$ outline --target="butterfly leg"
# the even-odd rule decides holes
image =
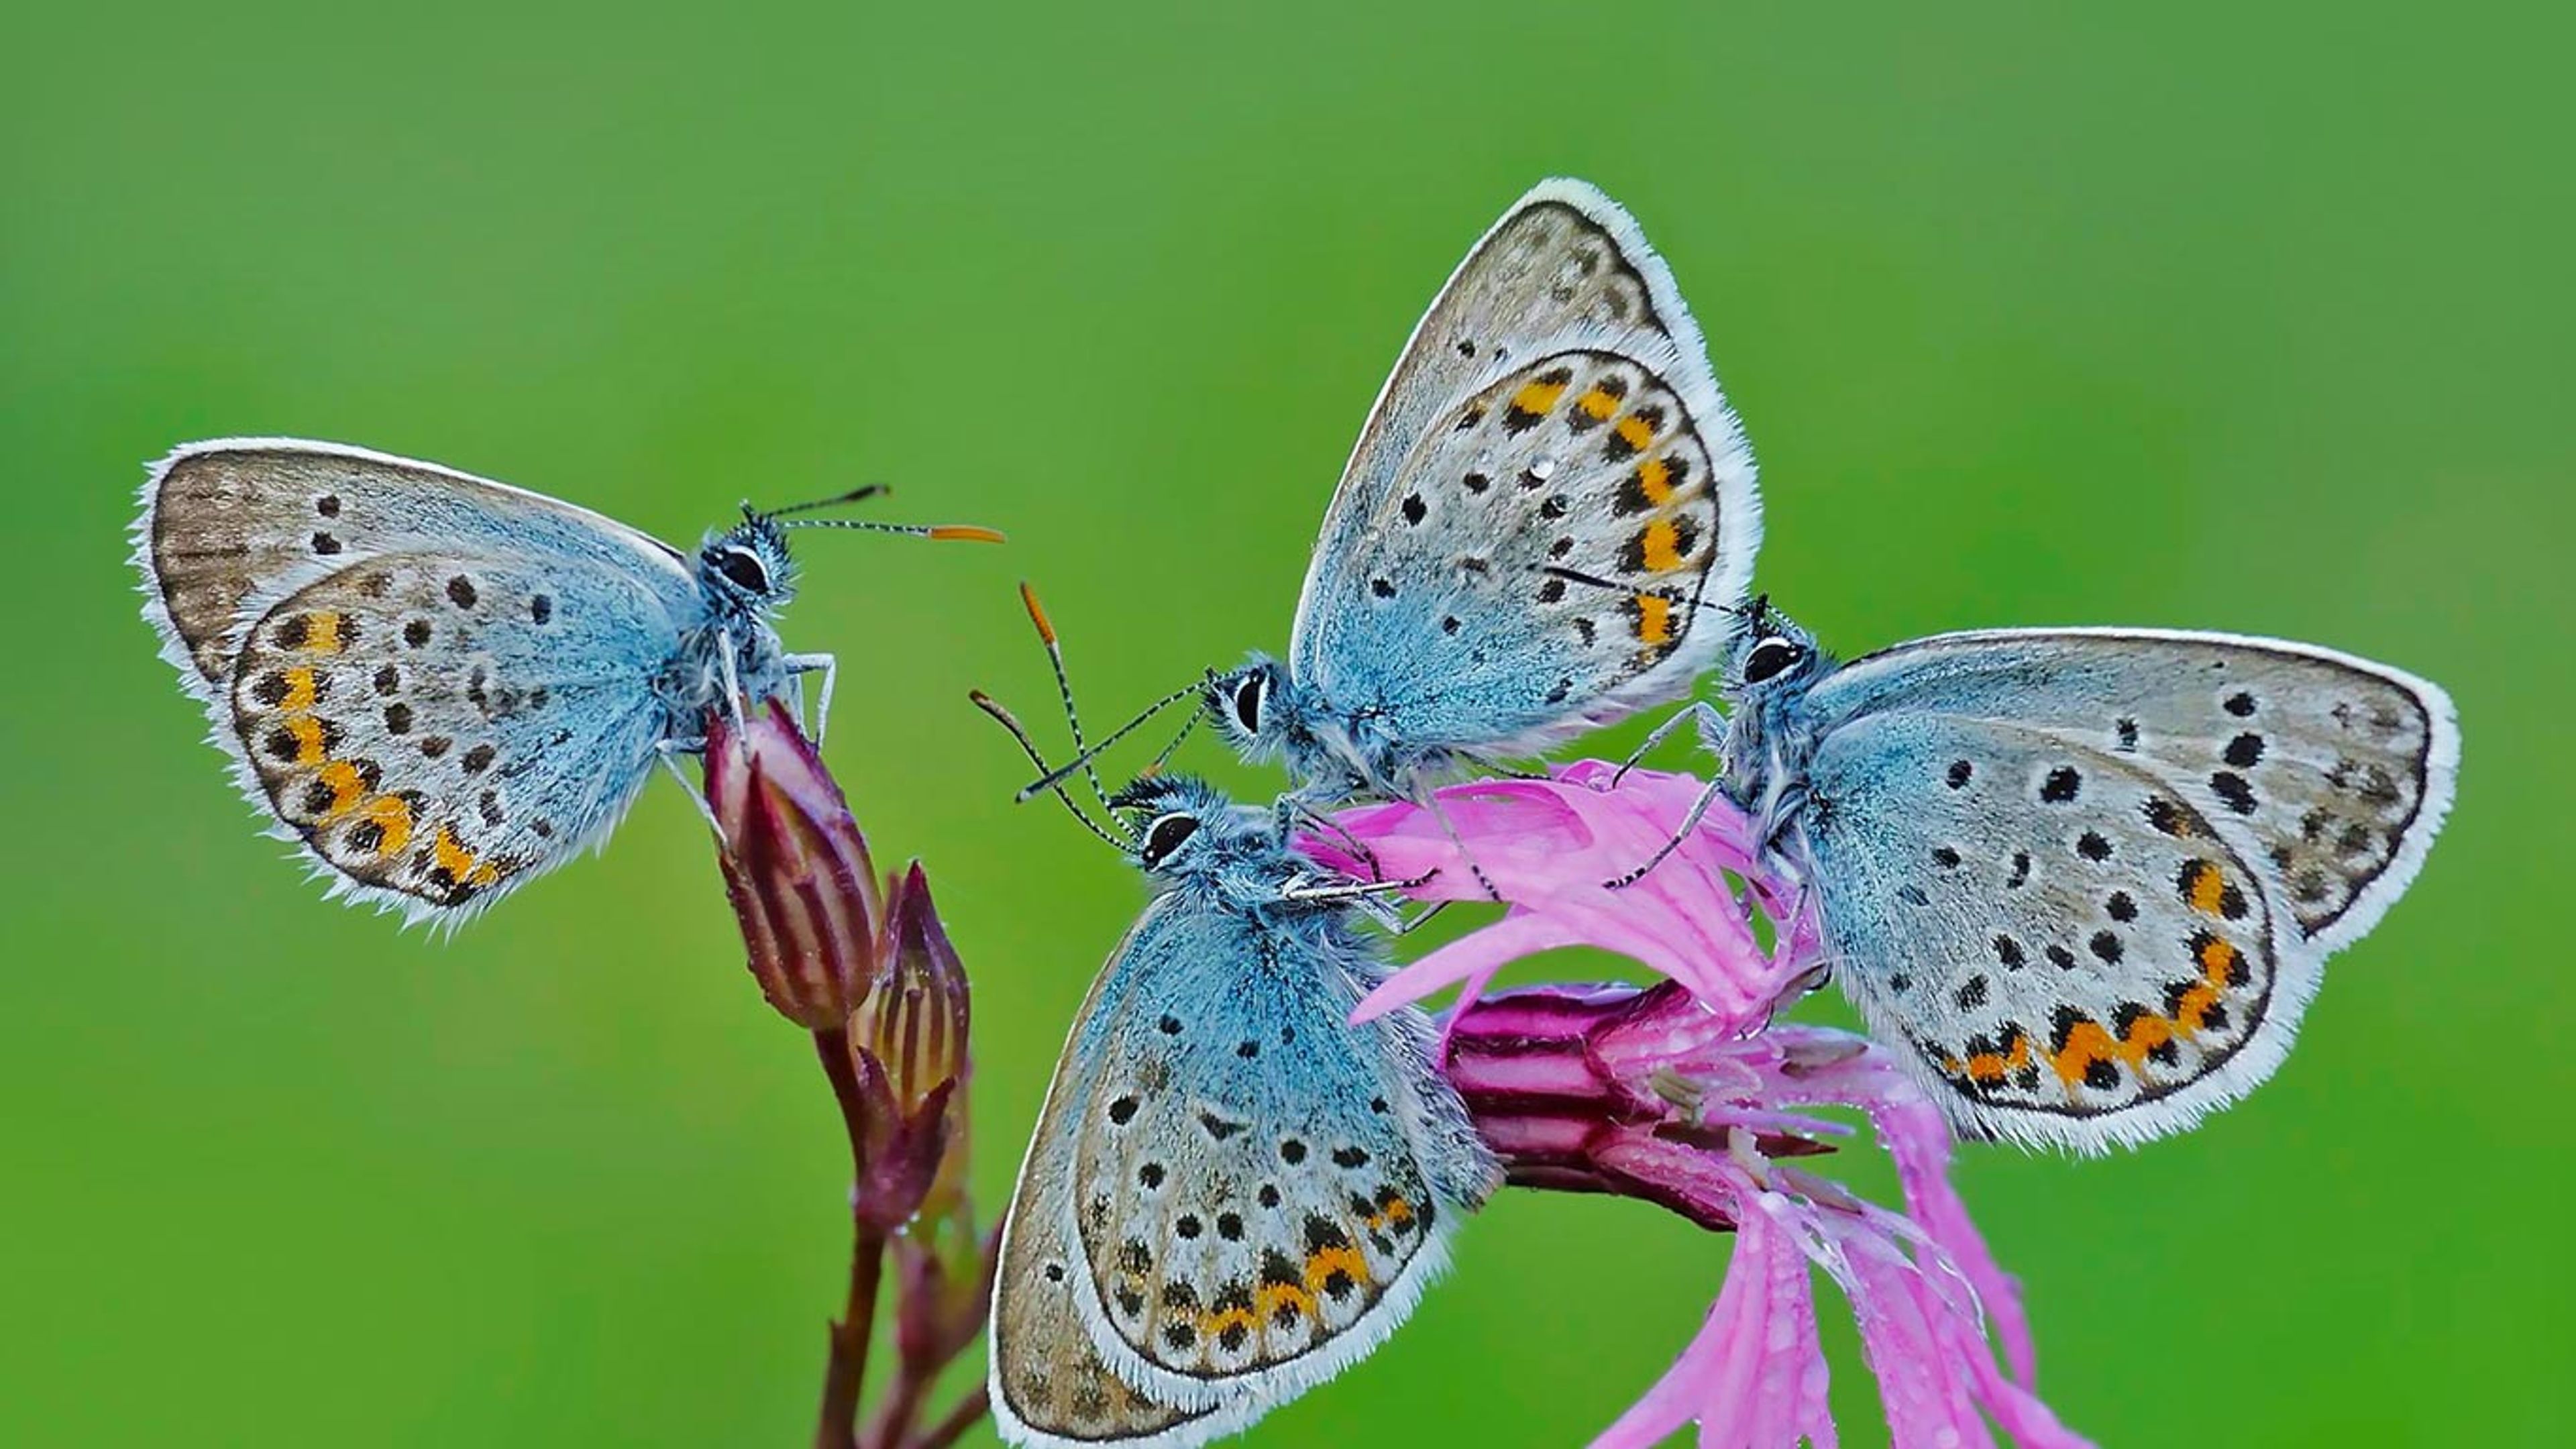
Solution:
[[[1425,909],[1410,917],[1401,918],[1388,924],[1390,933],[1399,938],[1408,935],[1442,913],[1452,902],[1444,900],[1429,903]]]
[[[733,724],[739,729],[744,723],[743,699],[735,664],[736,644],[728,631],[718,630],[719,645],[718,658],[722,675],[724,705]]]
[[[1437,868],[1410,879],[1317,884],[1302,875],[1290,880],[1282,889],[1282,898],[1300,901],[1328,901],[1376,898],[1418,888],[1437,876]]]
[[[1294,819],[1301,818],[1312,823],[1336,838],[1353,854],[1354,858],[1365,864],[1373,881],[1384,879],[1384,871],[1373,850],[1330,816],[1293,795],[1281,797],[1291,819],[1282,823],[1282,837],[1287,837]]]
[[[808,673],[820,673],[822,677],[817,694],[812,741],[819,749],[828,730],[828,718],[835,688],[837,669],[836,656],[826,653],[810,654],[789,654],[782,657],[781,663],[791,676],[799,681],[801,709],[801,677]]]
[[[1442,807],[1436,795],[1428,795],[1424,802],[1429,810],[1441,825],[1449,840],[1488,898],[1499,903],[1504,899],[1473,856],[1453,822]]]
[[[1614,789],[1639,762],[1686,722],[1697,724],[1703,739],[1722,735],[1725,727],[1724,717],[1707,701],[1692,701],[1656,726],[1639,746],[1627,756],[1612,776],[1611,784]]]
[[[665,740],[655,747],[658,761],[687,794],[716,835],[721,845],[728,851],[731,847],[722,826],[702,790],[679,766],[678,756],[685,754],[703,754],[705,741],[700,739],[695,741]]]
[[[1618,889],[1630,885],[1641,879],[1659,865],[1684,843],[1696,829],[1725,782],[1725,775],[1721,774],[1708,783],[1696,799],[1677,831],[1643,864],[1605,883],[1607,889]]]

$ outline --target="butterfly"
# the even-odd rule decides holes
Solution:
[[[1626,211],[1587,183],[1555,178],[1532,188],[1477,243],[1420,320],[1372,409],[1329,506],[1298,604],[1286,659],[1265,656],[1158,701],[1145,716],[1192,693],[1247,758],[1284,760],[1305,801],[1414,796],[1457,764],[1527,756],[1587,729],[1684,696],[1723,651],[1723,630],[1692,627],[1704,604],[1735,605],[1746,590],[1761,529],[1753,460],[1667,267]],[[1609,589],[1572,589],[1550,566],[1611,581]]]
[[[795,589],[786,527],[856,527],[938,538],[999,539],[989,529],[796,520],[751,511],[688,555],[600,514],[437,465],[340,445],[291,439],[233,439],[184,444],[151,468],[132,538],[149,620],[188,692],[204,704],[240,787],[337,896],[454,923],[607,836],[657,765],[703,747],[703,720],[723,700],[777,696],[808,672],[823,675],[818,730],[829,708],[832,656],[786,652],[769,622]]]
[[[2453,799],[2460,738],[2451,702],[2440,688],[2397,669],[2310,645],[2208,632],[2028,628],[1936,635],[1837,666],[1805,631],[1756,600],[1726,666],[1725,787],[1761,826],[1816,907],[1836,974],[1878,1038],[1890,1044],[1963,1134],[2095,1151],[2179,1132],[2259,1086],[2287,1054],[2329,955],[2367,932],[2415,876]]]
[[[1132,1444],[1177,1449],[1235,1431],[1370,1352],[1404,1320],[1443,1262],[1455,1226],[1496,1187],[1500,1172],[1454,1091],[1430,1066],[1434,1029],[1418,1010],[1348,1026],[1349,1012],[1388,969],[1355,918],[1376,886],[1336,881],[1283,841],[1275,811],[1236,805],[1195,779],[1165,776],[1139,782],[1107,801],[1155,894],[1096,980],[1067,1041],[1021,1170],[1003,1235],[991,1331],[989,1398],[1004,1439],[1019,1445]]]

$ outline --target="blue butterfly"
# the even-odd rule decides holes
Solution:
[[[442,467],[345,446],[289,439],[231,439],[182,445],[150,470],[132,540],[151,622],[187,690],[204,704],[240,787],[340,896],[453,923],[606,837],[657,764],[702,747],[706,713],[725,699],[765,700],[809,672],[823,675],[818,729],[829,707],[832,656],[786,652],[770,623],[795,587],[785,527],[854,527],[942,538],[999,539],[988,530],[806,521],[750,512],[689,555],[592,511]]]
[[[1387,972],[1376,938],[1355,926],[1364,887],[1334,880],[1281,840],[1276,812],[1236,805],[1196,780],[1172,776],[1140,783],[1110,799],[1157,894],[1102,969],[1067,1043],[1018,1180],[1002,1246],[992,1326],[990,1396],[1004,1438],[1016,1444],[1129,1443],[1176,1449],[1234,1431],[1367,1354],[1402,1322],[1442,1264],[1455,1226],[1497,1186],[1500,1172],[1453,1090],[1429,1066],[1435,1032],[1418,1010],[1350,1027],[1348,1013]]]
[[[1754,817],[1818,910],[1835,973],[1864,1016],[1964,1133],[2093,1151],[2181,1131],[2260,1085],[2285,1057],[2329,955],[2365,934],[2414,878],[2453,800],[2460,739],[2451,700],[2432,683],[2387,666],[2305,644],[2213,633],[2103,629],[1996,630],[1931,636],[1838,666],[1807,633],[1756,600],[1726,669],[1727,721],[1699,713],[1732,799]]]
[[[1403,1321],[1444,1260],[1450,1234],[1500,1183],[1500,1170],[1453,1088],[1431,1066],[1435,1032],[1423,1012],[1406,1008],[1354,1028],[1349,1013],[1388,973],[1381,938],[1358,925],[1408,882],[1352,882],[1325,871],[1293,846],[1280,811],[1240,806],[1197,779],[1148,775],[1112,796],[1084,771],[1107,822],[1094,821],[1063,788],[1054,792],[1079,822],[1130,857],[1155,894],[1099,975],[1067,1041],[1019,1177],[1003,1238],[991,1330],[990,1401],[1005,1439],[1030,1446],[1120,1443],[1179,1449],[1237,1430],[1367,1354]],[[1055,634],[1031,592],[1023,598],[1047,650],[1079,750],[1080,731]],[[1019,721],[979,691],[974,701],[1006,727],[1041,772],[1048,764]]]
[[[1299,786],[1294,801],[1319,804],[1365,794],[1413,799],[1459,764],[1526,757],[1585,730],[1682,697],[1724,651],[1724,629],[1694,627],[1708,605],[1735,605],[1748,585],[1761,527],[1753,460],[1667,267],[1626,212],[1589,184],[1561,178],[1540,183],[1511,207],[1467,256],[1419,322],[1369,416],[1332,500],[1304,583],[1285,660],[1265,657],[1162,700],[1146,714],[1193,693],[1247,758],[1283,760]],[[1563,572],[1608,581],[1607,589],[1570,588]]]

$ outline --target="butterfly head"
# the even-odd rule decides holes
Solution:
[[[1277,849],[1275,830],[1266,814],[1242,807],[1207,782],[1187,775],[1157,775],[1139,779],[1114,794],[1108,803],[1128,828],[1135,865],[1149,875],[1170,879],[1204,878],[1262,848]]]
[[[696,573],[707,596],[744,614],[765,614],[784,606],[793,597],[796,573],[784,530],[773,516],[756,512],[746,505],[742,522],[720,533],[709,533],[696,560]]]
[[[1733,701],[1759,709],[1770,702],[1795,700],[1833,667],[1833,661],[1818,648],[1812,635],[1769,605],[1767,596],[1757,596],[1742,608],[1730,648],[1724,676],[1726,694]]]
[[[1242,667],[1225,674],[1210,673],[1202,689],[1205,708],[1240,754],[1255,762],[1272,760],[1289,751],[1295,711],[1290,705],[1291,681],[1283,664],[1265,655],[1256,655]]]

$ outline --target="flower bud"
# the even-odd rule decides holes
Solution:
[[[773,700],[738,722],[719,710],[708,728],[704,792],[720,832],[722,874],[746,942],[749,968],[770,1002],[783,1016],[812,1032],[838,1031],[865,995],[876,968],[884,910],[867,846],[843,796],[782,701]]]
[[[922,1216],[934,1223],[963,1211],[966,1146],[965,1082],[970,1069],[968,1050],[969,994],[965,972],[939,921],[925,874],[917,862],[892,885],[892,905],[876,951],[880,972],[847,1021],[849,1063],[868,1106],[857,1124],[862,1164],[858,1206],[860,1213],[890,1229]]]

